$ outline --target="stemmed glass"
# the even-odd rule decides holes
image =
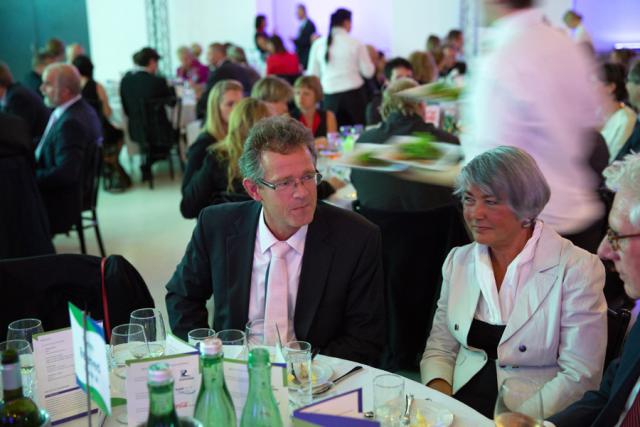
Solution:
[[[139,358],[144,357],[158,357],[164,355],[166,337],[166,333],[163,318],[161,313],[158,309],[152,308],[142,308],[132,312],[130,316],[130,323],[142,326],[146,340],[146,346],[139,346],[131,349],[135,357]]]
[[[12,339],[0,343],[0,354],[9,348],[15,350],[19,357],[22,378],[23,392],[26,397],[34,397],[33,391],[35,383],[34,362],[33,357],[32,348],[28,341],[23,339]]]
[[[33,335],[44,332],[41,320],[33,318],[29,318],[27,319],[22,319],[11,322],[8,327],[7,340],[25,339],[31,346],[33,342],[32,338]]]
[[[126,380],[126,361],[136,358],[145,357],[147,344],[143,327],[138,324],[124,324],[115,327],[112,331],[110,344],[110,351],[111,371],[121,380]],[[117,417],[117,421],[122,424],[127,424],[128,419],[126,407]],[[143,351],[134,351],[134,349],[142,349]]]
[[[514,377],[505,379],[501,386],[496,403],[494,414],[494,420],[497,427],[537,427],[543,425],[543,407],[539,384],[533,381],[523,378]]]

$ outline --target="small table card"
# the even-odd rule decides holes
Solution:
[[[380,422],[364,418],[362,407],[362,389],[359,388],[306,406],[294,411],[292,418],[292,425],[295,427],[310,427],[314,426],[329,427],[369,427],[380,426]]]

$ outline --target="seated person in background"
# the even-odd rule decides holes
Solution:
[[[311,132],[295,119],[284,117],[272,117],[261,121],[252,127],[239,162],[245,189],[254,201],[213,206],[202,211],[185,254],[167,286],[166,302],[172,332],[184,338],[191,329],[210,326],[205,302],[213,295],[214,314],[212,327],[216,330],[243,329],[249,320],[264,319],[268,325],[277,324],[283,340],[299,339],[309,342],[323,354],[374,365],[378,362],[385,340],[385,315],[380,233],[376,227],[355,213],[328,205],[317,204],[316,186],[321,177],[316,170],[316,153]]]
[[[228,57],[231,61],[240,66],[244,68],[247,74],[247,78],[249,82],[249,87],[253,87],[253,84],[258,81],[261,77],[259,73],[249,64],[244,50],[242,47],[234,45],[230,45],[227,50]],[[249,91],[244,92],[248,95]]]
[[[623,66],[618,64],[606,63],[602,65],[601,71],[597,85],[601,93],[600,99],[602,100],[602,113],[604,116],[605,122],[601,132],[607,144],[610,156],[610,162],[617,158],[619,152],[631,135],[635,124],[637,120],[637,115],[632,109],[623,103],[628,97],[628,93],[625,86],[625,75]]]
[[[68,231],[79,218],[82,208],[83,196],[92,188],[97,149],[102,139],[101,125],[95,110],[81,98],[81,82],[79,73],[71,64],[55,63],[47,67],[44,71],[42,89],[46,104],[54,109],[50,117],[44,134],[35,151],[36,163],[36,180],[47,210],[52,235]]]
[[[537,218],[550,196],[549,186],[533,158],[520,148],[501,146],[479,155],[463,168],[457,180],[456,193],[462,200],[464,218],[476,242],[451,250],[442,268],[443,283],[432,328],[421,363],[422,382],[428,386],[452,396],[488,417],[492,417],[499,385],[508,377],[517,376],[539,382],[545,417],[554,414],[582,397],[586,391],[595,388],[601,379],[607,336],[607,307],[603,292],[604,268],[598,257],[575,246]]]
[[[248,199],[242,183],[242,179],[238,166],[238,161],[243,151],[243,145],[251,127],[261,119],[271,116],[265,103],[252,98],[247,98],[240,101],[233,109],[229,118],[229,128],[226,137],[219,142],[207,148],[203,164],[192,176],[188,183],[183,187],[180,208],[182,215],[186,218],[196,218],[202,209],[210,205],[231,201]]]
[[[383,87],[385,88],[392,82],[404,77],[413,78],[413,69],[411,63],[405,59],[397,56],[386,63],[384,69],[384,83]],[[366,110],[366,122],[367,126],[377,124],[381,122],[382,118],[379,111],[382,100],[382,93],[376,93],[367,105]]]
[[[40,49],[34,56],[32,60],[32,69],[27,73],[22,81],[24,85],[42,98],[43,96],[40,90],[42,83],[42,74],[45,67],[54,62],[54,58],[52,54],[44,49]]]
[[[436,35],[432,34],[428,36],[426,44],[426,52],[430,53],[433,57],[434,56],[441,51],[441,38]]]
[[[226,79],[216,83],[210,92],[207,104],[207,113],[202,131],[198,137],[189,148],[187,154],[187,162],[183,176],[182,187],[182,192],[189,183],[194,173],[200,169],[204,161],[207,148],[216,142],[221,141],[226,138],[230,114],[235,105],[244,98],[242,84],[236,80]]]
[[[322,137],[326,137],[328,133],[334,133],[338,131],[336,118],[332,111],[318,109],[317,104],[322,101],[323,97],[322,87],[318,76],[301,76],[295,81],[294,88],[294,99],[296,107],[291,116],[305,125],[312,133],[315,138]]]
[[[128,118],[128,125],[129,135],[132,140],[139,143],[152,144],[156,141],[147,141],[147,139],[154,139],[155,135],[166,134],[172,133],[172,126],[168,119],[167,114],[162,110],[157,111],[158,116],[151,121],[158,124],[158,128],[153,130],[155,134],[147,136],[144,128],[145,118],[143,109],[146,102],[156,99],[165,98],[169,99],[175,95],[174,90],[168,86],[166,79],[156,75],[158,68],[158,61],[162,58],[155,50],[149,47],[145,47],[133,55],[133,60],[137,68],[126,73],[120,84],[120,93],[123,109]],[[141,165],[141,169],[143,180],[149,179],[155,154],[151,151],[149,159],[145,159],[145,164]]]
[[[214,67],[212,71],[210,71],[205,88],[197,104],[196,110],[198,119],[204,118],[207,110],[207,102],[209,93],[213,87],[218,81],[230,79],[239,81],[242,85],[246,96],[248,96],[255,81],[249,69],[230,60],[227,56],[227,47],[220,43],[213,43],[208,47],[207,57],[210,65]]]
[[[8,66],[4,63],[0,61],[0,111],[10,114],[16,115],[24,119],[29,127],[33,149],[37,145],[44,131],[48,121],[50,112],[45,105],[41,97],[26,87],[14,81],[13,76]]]
[[[271,111],[272,115],[283,115],[288,114],[289,110],[288,104],[292,99],[294,94],[291,85],[283,79],[275,76],[267,76],[256,82],[251,91],[251,97],[262,101],[266,103]]]
[[[266,61],[266,75],[295,76],[301,73],[300,63],[296,54],[287,51],[281,38],[277,35],[273,35],[269,40],[267,46],[270,53]]]
[[[401,79],[391,82],[384,92],[380,112],[384,121],[377,127],[366,130],[359,138],[358,142],[377,143],[383,143],[393,136],[398,135],[411,135],[417,132],[427,132],[433,134],[439,141],[459,144],[458,137],[437,128],[433,124],[424,122],[424,112],[423,103],[399,97],[395,93],[412,88],[417,87],[418,83],[414,80],[410,78],[401,78]]]
[[[410,54],[409,59],[413,71],[412,76],[419,84],[427,84],[436,81],[438,77],[438,70],[434,59],[430,53],[422,51],[415,51]]]
[[[177,53],[180,63],[180,65],[177,69],[176,73],[177,77],[196,85],[203,85],[207,82],[208,74],[208,68],[198,61],[198,60],[187,46],[182,46],[178,48]]]
[[[443,46],[442,51],[442,57],[437,64],[438,69],[440,77],[446,77],[454,72],[458,75],[464,75],[466,72],[466,63],[462,62],[458,60],[458,54],[459,52],[454,44],[448,43]]]
[[[627,80],[626,87],[628,94],[628,100],[632,107],[639,111],[640,109],[640,61],[636,61],[631,67],[627,75]],[[634,123],[634,128],[630,136],[621,148],[616,156],[615,160],[621,160],[628,154],[640,152],[640,121],[636,115],[636,119]]]
[[[637,426],[637,417],[640,401],[638,397],[640,377],[640,322],[636,321],[628,335],[620,358],[613,361],[607,369],[598,390],[589,391],[578,401],[549,419],[557,427],[589,426],[596,427],[623,426]],[[609,216],[609,233],[602,241],[597,253],[602,259],[612,260],[623,281],[626,294],[636,301],[640,299],[640,215],[640,155],[627,156],[623,162],[609,166],[604,172],[607,186],[616,192],[612,209]]]
[[[65,50],[66,54],[66,62],[70,64],[72,64],[75,58],[79,56],[84,55],[86,54],[84,48],[78,43],[73,43],[69,45],[68,45]]]

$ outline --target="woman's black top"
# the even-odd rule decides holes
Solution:
[[[317,127],[311,126],[313,135],[315,138],[327,136],[327,110],[316,109],[316,114],[319,118]],[[292,112],[291,116],[297,120],[307,125],[304,121],[302,113],[297,109]]]
[[[207,152],[207,148],[211,145],[217,142],[217,141],[212,135],[205,131],[204,130],[197,138],[191,146],[189,146],[187,153],[187,161],[183,177],[181,189],[184,194],[185,188],[191,180],[193,176],[203,165]]]
[[[82,89],[81,94],[82,98],[94,108],[99,118],[102,125],[103,137],[103,143],[107,152],[111,146],[123,140],[123,131],[113,126],[109,120],[103,115],[102,103],[98,95],[97,84],[93,79],[89,79]]]

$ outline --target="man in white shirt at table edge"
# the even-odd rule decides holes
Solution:
[[[268,325],[277,324],[282,343],[294,339],[307,341],[322,354],[374,365],[378,364],[385,340],[386,332],[380,233],[378,228],[356,213],[317,202],[317,185],[322,177],[317,171],[313,134],[297,120],[287,117],[272,117],[260,121],[250,131],[239,163],[245,189],[254,201],[216,205],[202,210],[184,257],[167,286],[166,302],[171,326],[176,335],[185,337],[190,330],[210,326],[205,302],[213,294],[214,300],[213,327],[216,331],[227,329],[245,329],[246,322],[264,318]],[[275,343],[271,327],[268,342]]]
[[[568,427],[579,426],[606,427],[628,427],[640,425],[640,325],[637,321],[629,332],[621,356],[610,364],[602,379],[599,390],[589,391],[579,400],[545,422],[546,426]],[[598,250],[598,256],[613,261],[622,281],[627,295],[634,300],[640,300],[640,154],[633,154],[626,157],[624,161],[615,163],[604,170],[607,186],[616,192],[613,205],[609,217],[609,229]]]

